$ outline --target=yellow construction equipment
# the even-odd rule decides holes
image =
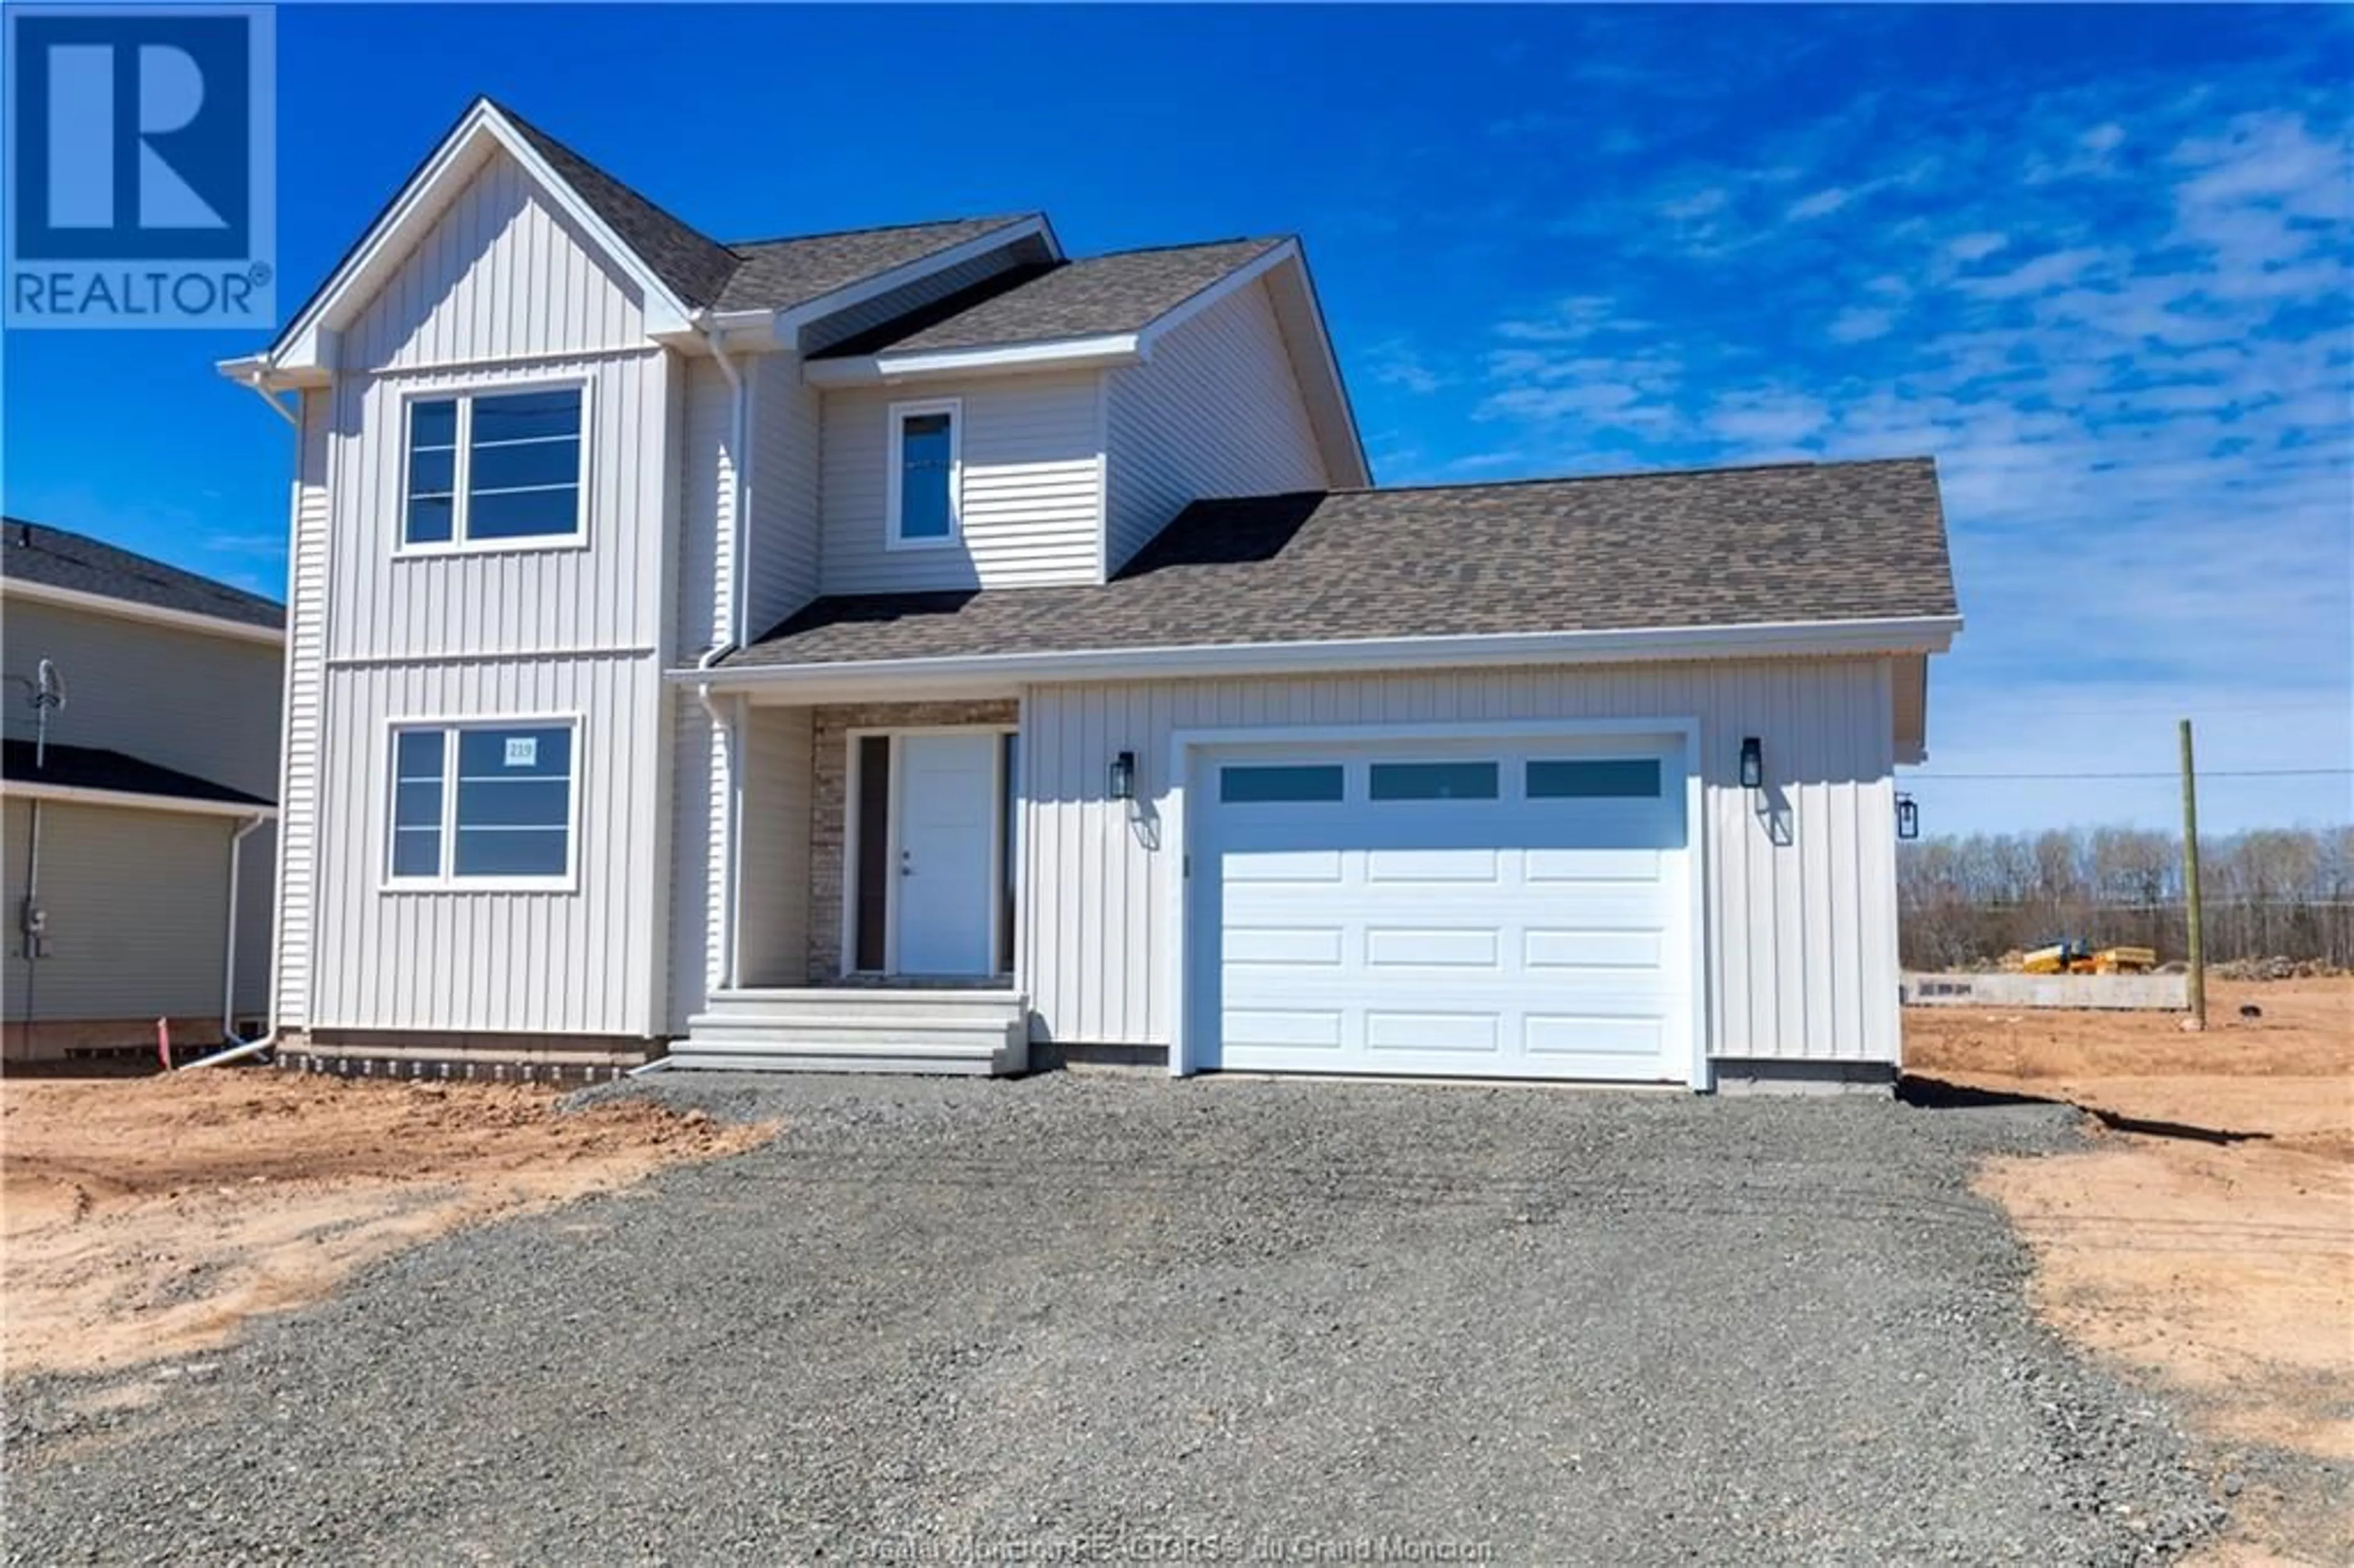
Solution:
[[[2094,951],[2083,943],[2065,940],[2026,952],[2020,965],[2021,972],[2031,974],[2090,973],[2116,974],[2148,972],[2157,967],[2157,953],[2147,947],[2111,947]]]

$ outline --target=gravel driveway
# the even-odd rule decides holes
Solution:
[[[267,1323],[166,1381],[162,1402],[106,1414],[102,1383],[50,1381],[11,1387],[5,1549],[13,1561],[653,1562],[953,1561],[960,1547],[1036,1561],[1490,1561],[1502,1563],[2125,1563],[2179,1548],[2214,1520],[2168,1416],[2063,1352],[2025,1313],[2022,1252],[1966,1180],[1987,1151],[2060,1147],[2073,1136],[2063,1113],[1444,1086],[1138,1079],[1053,1074],[1017,1083],[658,1077],[634,1088],[785,1125],[766,1148],[540,1216],[446,1239],[376,1266],[327,1304]]]

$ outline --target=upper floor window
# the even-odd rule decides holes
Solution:
[[[406,547],[429,550],[521,541],[569,541],[582,535],[583,388],[568,386],[496,393],[474,393],[412,399],[408,404],[402,543]]]
[[[955,399],[893,404],[889,411],[890,476],[887,503],[888,546],[895,549],[953,545],[960,531],[960,405]]]

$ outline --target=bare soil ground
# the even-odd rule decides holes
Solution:
[[[2183,1399],[2228,1461],[2233,1445],[2255,1445],[2311,1457],[2310,1487],[2253,1489],[2232,1503],[2242,1527],[2220,1561],[2354,1563],[2354,1518],[2345,1478],[2354,1461],[2354,979],[2211,984],[2209,1031],[2190,1033],[2168,1014],[1915,1009],[1905,1018],[1907,1072],[1966,1087],[2069,1101],[2103,1116],[2106,1131],[2087,1152],[1991,1161],[1978,1185],[2009,1211],[2038,1257],[2036,1307],[2063,1334]]]
[[[641,1102],[616,1102],[577,1114],[556,1114],[553,1090],[514,1086],[345,1081],[237,1067],[156,1077],[10,1077],[0,1084],[0,1235],[5,1246],[5,1324],[0,1324],[0,1361],[7,1374],[105,1370],[210,1348],[249,1317],[319,1299],[358,1265],[458,1227],[629,1184],[666,1164],[732,1151],[764,1135]]]

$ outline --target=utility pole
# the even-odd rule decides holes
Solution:
[[[2179,722],[2179,736],[2183,818],[2183,867],[2187,920],[2188,988],[2191,1030],[2204,1030],[2206,1023],[2202,921],[2192,726],[2188,717]]]

